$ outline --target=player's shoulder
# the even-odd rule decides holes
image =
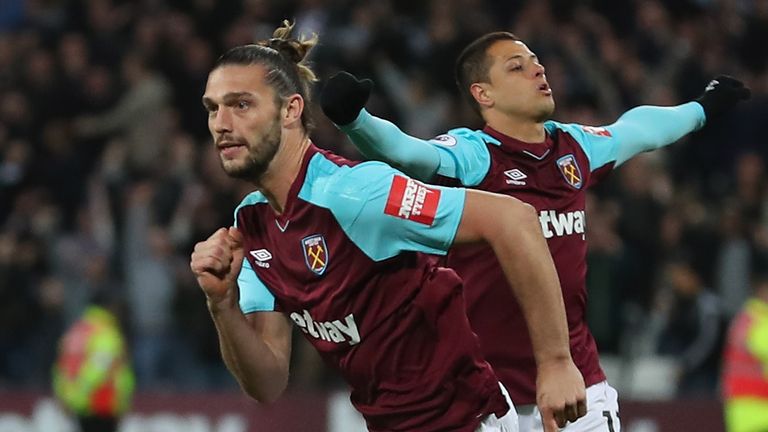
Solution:
[[[474,147],[484,147],[488,143],[496,145],[501,145],[500,141],[482,130],[475,130],[465,127],[451,129],[445,133],[432,138],[429,142],[433,144],[448,148],[465,146]]]
[[[257,191],[253,191],[245,196],[235,209],[234,212],[234,218],[236,225],[238,218],[238,214],[241,210],[250,206],[269,203],[267,199],[261,192]]]
[[[582,133],[581,129],[582,125],[574,123],[562,123],[557,121],[549,120],[544,122],[544,126],[547,133],[551,135],[555,134],[559,132],[563,132],[573,136],[578,136]]]
[[[373,191],[377,190],[390,183],[392,178],[398,171],[383,162],[373,161],[349,163],[340,163],[327,157],[321,153],[317,153],[310,162],[304,184],[299,193],[299,197],[306,201],[319,206],[328,208],[343,205],[347,203],[364,201]]]
[[[611,137],[611,133],[606,127],[591,126],[575,123],[563,123],[551,120],[544,122],[545,128],[549,134],[554,134],[560,131],[569,135],[581,143],[592,139],[609,138]]]

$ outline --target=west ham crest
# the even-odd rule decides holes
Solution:
[[[568,184],[577,189],[581,189],[583,182],[581,172],[572,153],[558,159],[556,163],[561,173]]]
[[[325,240],[323,236],[319,234],[306,237],[302,241],[302,243],[306,266],[317,275],[322,275],[328,266],[329,256]]]

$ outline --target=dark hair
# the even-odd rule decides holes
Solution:
[[[293,94],[300,94],[305,101],[305,108],[302,114],[302,124],[307,132],[313,128],[314,124],[309,107],[310,103],[311,86],[317,79],[315,74],[305,61],[309,52],[317,44],[318,38],[314,33],[311,39],[290,37],[294,24],[284,19],[283,26],[275,30],[271,39],[256,42],[256,43],[232,48],[219,57],[214,65],[213,70],[225,65],[248,65],[259,64],[267,67],[266,82],[275,90],[276,98],[276,103],[281,104],[283,99]]]
[[[491,61],[487,54],[489,47],[498,41],[504,40],[521,41],[518,37],[512,33],[499,31],[486,34],[476,39],[472,42],[462,51],[457,60],[455,68],[456,81],[460,92],[465,99],[475,110],[479,112],[478,106],[470,91],[470,87],[473,83],[489,81],[489,72],[491,65]]]

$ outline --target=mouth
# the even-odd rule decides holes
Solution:
[[[240,151],[246,147],[244,143],[233,141],[222,141],[217,144],[217,148],[221,156],[228,159],[233,157],[237,155]]]
[[[538,87],[539,92],[547,96],[551,96],[552,92],[551,88],[549,87],[548,83],[544,82],[545,83],[541,83]]]

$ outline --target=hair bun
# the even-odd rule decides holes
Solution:
[[[300,42],[294,39],[285,39],[276,37],[268,40],[266,45],[279,53],[292,62],[297,64],[302,61],[306,53],[306,49],[302,49]]]

